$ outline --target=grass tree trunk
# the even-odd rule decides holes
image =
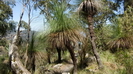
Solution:
[[[94,34],[95,34],[93,26],[93,16],[88,16],[88,23],[89,29],[88,27],[89,30],[91,43],[92,45],[92,50],[94,54],[94,55],[96,58],[96,60],[99,66],[99,69],[102,69],[103,67],[103,65],[101,61],[99,53],[97,51],[97,47],[95,41],[96,38]]]
[[[77,60],[75,56],[74,49],[68,49],[72,59],[74,67],[72,72],[73,74],[77,74]]]
[[[75,56],[74,49],[74,48],[70,43],[69,41],[67,44],[68,45],[66,45],[71,56],[71,58],[73,62],[74,67],[72,73],[73,74],[77,74],[77,60]]]

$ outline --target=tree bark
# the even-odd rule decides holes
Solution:
[[[18,50],[19,50],[17,46],[14,42],[17,42],[14,40],[17,40],[17,36],[15,36],[13,40],[13,42],[14,43],[10,44],[9,49],[9,55],[10,59],[9,57],[10,65],[13,71],[17,74],[31,74],[23,65],[19,58],[19,55]]]
[[[94,34],[95,34],[93,27],[93,16],[88,16],[88,24],[89,28],[87,29],[89,29],[90,37],[92,48],[92,50],[97,61],[99,68],[100,69],[104,68],[103,67],[103,64],[102,64],[98,51],[97,53],[97,49],[95,41],[96,38]]]
[[[58,63],[61,63],[61,49],[60,48],[56,48],[56,49],[58,53]]]

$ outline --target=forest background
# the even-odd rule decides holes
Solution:
[[[50,71],[53,74],[57,73],[62,73],[65,71],[54,71],[53,66],[60,62],[66,66],[70,61],[72,57],[73,66],[74,66],[73,70],[67,71],[72,73],[85,74],[91,73],[98,74],[133,74],[133,64],[132,66],[133,58],[133,27],[133,1],[131,0],[73,0],[0,0],[0,74],[14,74],[14,73],[18,74],[22,73],[37,74],[46,74]],[[13,65],[14,60],[22,64],[17,68]],[[74,63],[74,55],[77,54],[77,67]],[[14,44],[15,35],[18,38]],[[63,51],[67,49],[69,51]],[[75,54],[72,55],[73,51]],[[61,50],[61,52],[57,50]],[[77,69],[76,71],[75,66]]]

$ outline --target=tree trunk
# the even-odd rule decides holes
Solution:
[[[26,66],[28,70],[30,70],[33,74],[35,71],[35,58],[34,51],[32,51],[34,47],[33,37],[34,33],[32,34],[32,38],[31,36],[31,32],[30,34],[31,30],[31,26],[30,28],[31,20],[31,11],[32,7],[31,9],[32,6],[30,1],[27,2],[28,16],[28,27],[27,32],[28,30],[27,35],[27,44],[26,51],[27,51],[26,55],[28,59],[24,62],[26,62]],[[31,41],[31,39],[32,39],[32,40]]]
[[[103,64],[102,64],[98,51],[97,53],[97,49],[95,41],[96,38],[94,34],[96,33],[94,33],[93,24],[93,16],[89,16],[88,18],[88,22],[89,24],[88,25],[89,29],[88,27],[89,30],[91,43],[92,47],[92,52],[93,50],[94,55],[96,58],[99,68],[100,69],[104,68],[103,67]]]
[[[27,41],[29,44],[30,40],[30,35],[31,27],[30,29],[31,19],[31,6],[29,1],[28,8],[28,35],[27,39],[28,37]]]
[[[66,45],[67,48],[71,56],[71,58],[73,62],[74,67],[73,70],[72,74],[77,74],[77,60],[75,56],[74,49],[74,47],[72,46],[70,41],[68,41]]]
[[[56,49],[58,53],[58,63],[61,63],[61,49],[57,47]]]
[[[17,42],[14,40],[17,40],[17,36],[15,36],[13,40],[13,42],[14,43],[10,44],[9,49],[9,55],[10,59],[9,57],[10,65],[13,71],[17,74],[31,74],[23,65],[19,58],[19,55],[18,50],[19,50],[17,46],[14,42]]]
[[[75,56],[74,49],[68,49],[72,59],[74,67],[73,70],[73,72],[71,73],[76,74],[77,74],[77,60]]]
[[[35,56],[33,52],[31,50],[28,54],[28,58],[29,58],[27,62],[27,68],[30,72],[31,71],[32,74],[34,74],[35,70]]]

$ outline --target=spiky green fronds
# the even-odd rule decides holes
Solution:
[[[67,30],[76,28],[80,28],[79,23],[77,20],[78,19],[73,17],[69,14],[67,14],[68,12],[67,8],[67,4],[64,2],[62,3],[56,3],[54,7],[53,8],[53,19],[52,17],[49,21],[50,32],[61,32]]]
[[[122,17],[118,17],[115,19],[114,24],[110,25],[112,26],[112,31],[111,40],[107,43],[110,49],[114,51],[113,52],[117,51],[119,49],[128,49],[132,47],[133,45],[133,32],[132,34],[133,28],[132,30],[133,26],[132,24],[133,20],[129,18],[133,18],[131,10],[131,8],[129,8]]]
[[[77,18],[75,18],[76,16],[74,17],[71,15],[66,14],[69,13],[65,10],[67,9],[67,4],[64,2],[60,3],[60,1],[58,4],[57,2],[53,8],[54,9],[53,14],[53,19],[52,17],[49,21],[49,29],[51,30],[48,30],[46,36],[45,35],[46,39],[45,37],[46,42],[45,43],[49,45],[47,46],[51,46],[53,48],[57,47],[62,48],[62,49],[66,47],[66,44],[70,42],[75,43],[79,41],[79,42],[83,42],[83,39],[86,37],[82,34],[80,34],[84,31],[83,29],[80,25],[80,24],[77,20]]]

